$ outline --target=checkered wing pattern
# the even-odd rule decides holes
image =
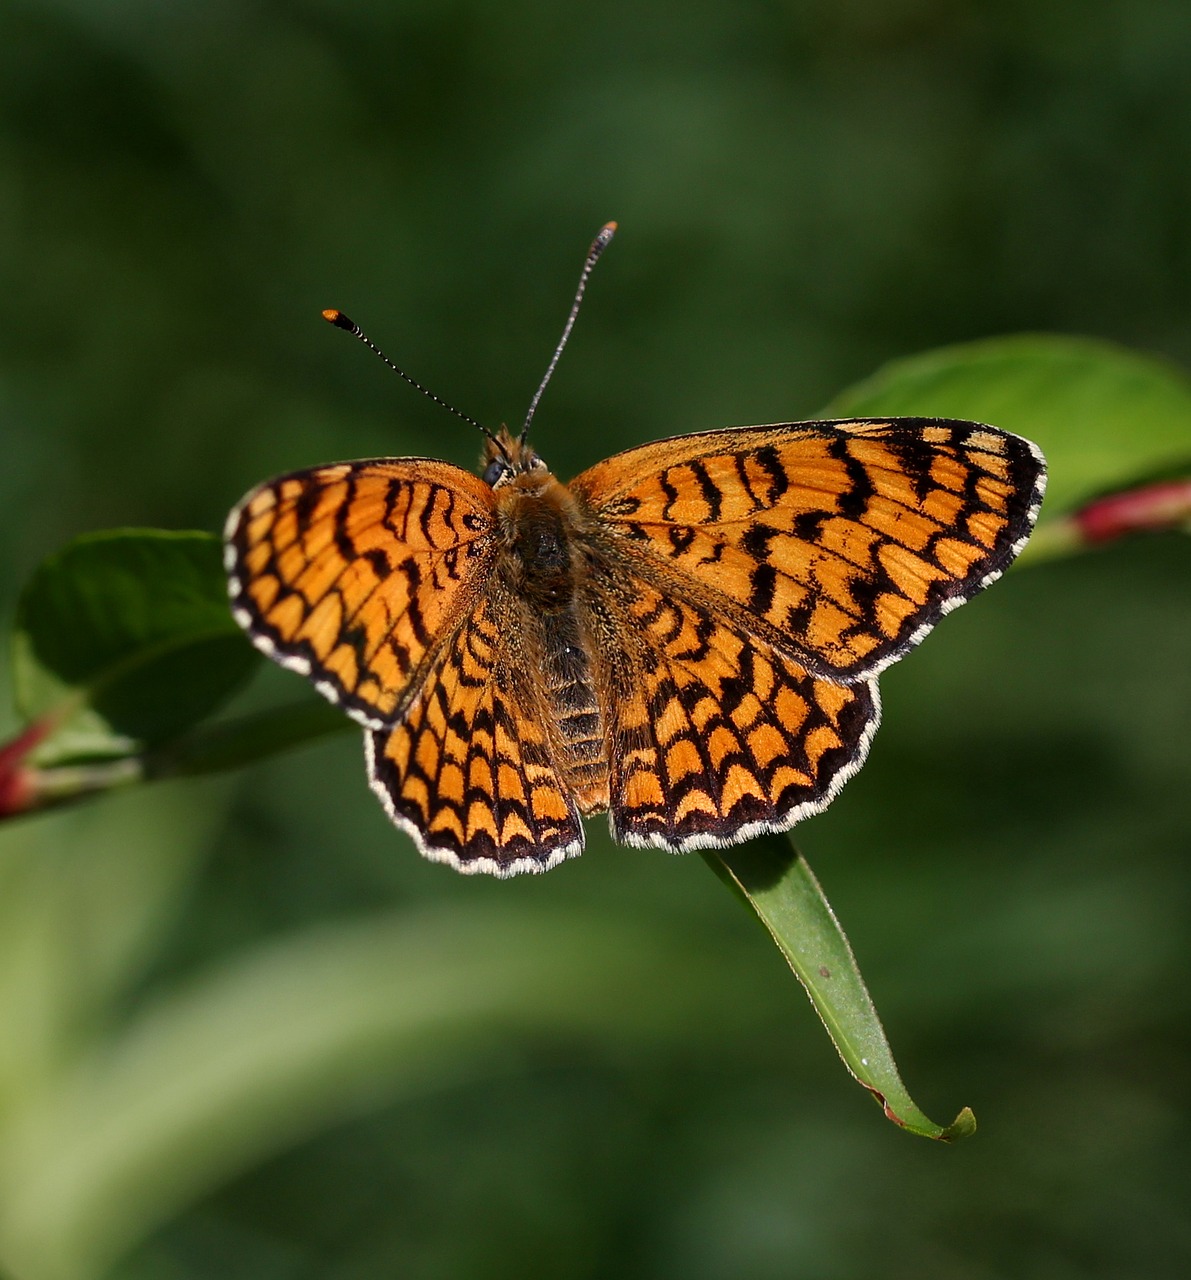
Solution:
[[[824,807],[863,762],[880,716],[876,682],[864,680],[848,685],[812,676],[792,659],[710,613],[637,581],[623,603],[624,668],[632,675],[608,710],[612,729],[610,808],[614,836],[623,843],[681,850],[732,844],[762,831],[783,830]]]
[[[944,615],[1000,575],[1024,544],[1039,510],[1045,480],[1044,461],[1034,445],[1009,433],[971,422],[908,418],[804,423],[729,429],[664,440],[619,454],[582,474],[571,485],[622,543],[633,543],[638,575],[706,608],[720,620],[774,650],[788,653],[815,675],[849,682],[876,674],[907,651]]]
[[[519,652],[508,644],[516,605],[497,586],[479,605],[442,650],[399,726],[371,733],[366,737],[370,783],[392,819],[410,833],[425,856],[468,872],[486,872],[503,877],[522,871],[542,871],[582,851],[583,835],[575,800],[556,764],[540,687],[531,673],[518,664]]]
[[[379,728],[400,718],[440,648],[477,602],[495,557],[492,489],[471,473],[448,463],[423,459],[385,459],[330,465],[281,477],[254,490],[230,513],[225,544],[233,613],[260,650],[311,679],[320,691],[366,727]]]

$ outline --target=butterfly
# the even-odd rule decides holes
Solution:
[[[521,434],[488,432],[479,474],[431,458],[387,458],[331,464],[284,475],[253,489],[232,511],[225,530],[232,613],[260,651],[300,674],[365,728],[368,779],[392,821],[432,860],[501,877],[547,870],[583,851],[582,817],[606,811],[616,841],[677,851],[722,846],[788,827],[825,807],[863,764],[880,719],[877,675],[918,643],[940,618],[997,578],[1026,544],[1046,486],[1044,458],[1035,444],[992,426],[937,417],[815,421],[703,431],[629,448],[562,484]],[[549,377],[572,325],[588,272],[612,232],[606,227],[591,252]],[[327,317],[364,337],[340,312]]]

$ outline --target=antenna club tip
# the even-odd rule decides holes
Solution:
[[[609,221],[602,227],[594,240],[588,253],[587,268],[591,268],[610,242],[619,225],[614,221]]]
[[[356,329],[355,325],[342,311],[332,308],[322,310],[322,317],[328,322],[335,326],[353,333]]]

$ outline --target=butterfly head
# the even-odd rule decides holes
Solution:
[[[549,473],[546,465],[522,437],[512,435],[506,426],[502,426],[499,432],[490,438],[485,445],[481,461],[481,475],[485,482],[495,489],[511,484],[519,477],[535,473],[543,476]]]

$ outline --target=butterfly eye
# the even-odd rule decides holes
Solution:
[[[483,481],[493,487],[510,469],[506,461],[502,459],[493,459],[487,466],[483,474]]]

